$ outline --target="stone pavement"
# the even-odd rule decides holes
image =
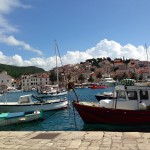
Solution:
[[[11,132],[0,131],[0,150],[53,150],[150,150],[150,133],[142,132],[114,132],[94,131],[42,131],[34,131],[36,132],[30,131],[9,131]]]

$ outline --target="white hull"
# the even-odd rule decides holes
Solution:
[[[42,103],[39,102],[31,104],[32,103],[28,104],[18,104],[18,102],[4,103],[0,103],[0,112],[29,112],[39,110],[39,111],[41,110],[46,111],[53,110],[62,109],[68,107],[68,100],[66,99],[62,99],[64,100],[57,99],[59,100],[48,100]]]
[[[41,119],[41,117],[40,113],[35,113],[37,114],[31,114],[23,116],[10,118],[8,119],[0,119],[0,126],[4,126],[14,124],[20,123],[33,121],[34,120],[38,120],[40,117]]]
[[[63,91],[65,92],[55,93],[47,93],[41,94],[37,94],[37,96],[42,98],[43,97],[54,97],[67,95],[67,91]]]

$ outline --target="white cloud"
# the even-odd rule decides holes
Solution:
[[[114,41],[110,41],[106,39],[105,39],[101,41],[96,45],[96,46],[87,50],[86,49],[86,53],[90,54],[93,58],[105,57],[109,57],[113,59],[116,58],[122,58],[124,56],[126,58],[131,58],[143,60],[146,60],[146,52],[143,46],[134,47],[136,46],[129,44],[128,44],[124,46],[123,46],[120,44]]]
[[[29,5],[25,5],[20,2],[20,0],[0,0],[0,13],[3,14],[9,14],[13,9],[18,7],[27,8],[31,8],[31,6]]]
[[[43,55],[42,51],[39,50],[32,47],[28,44],[23,41],[21,41],[17,40],[14,36],[10,35],[12,36],[7,36],[0,34],[0,42],[4,43],[11,46],[20,47],[25,50],[35,52],[40,55]]]
[[[23,8],[27,9],[25,8],[29,8],[32,6],[28,5],[23,5],[20,0],[0,0],[0,42],[5,44],[8,45],[13,46],[18,48],[19,47],[24,50],[31,51],[36,53],[40,55],[43,55],[42,51],[34,48],[25,42],[21,40],[16,39],[13,35],[10,35],[10,34],[18,32],[20,30],[17,27],[9,23],[5,16],[11,13],[14,9],[19,7]]]
[[[18,29],[8,23],[8,22],[0,13],[0,33],[4,33],[3,34],[5,33],[18,32]]]
[[[100,41],[96,46],[86,50],[84,52],[76,51],[68,51],[65,55],[61,57],[63,64],[63,65],[70,64],[74,64],[78,63],[83,62],[88,59],[94,58],[98,58],[109,57],[112,59],[119,58],[130,58],[142,60],[147,60],[146,52],[143,46],[140,46],[136,47],[130,44],[128,44],[124,46],[122,46],[118,43],[114,41],[108,41],[107,39],[103,39],[105,40]],[[5,56],[1,51],[0,54],[0,63],[12,65],[21,66],[36,66],[42,68],[46,70],[49,70],[55,67],[56,67],[56,57],[54,56],[47,58],[35,57],[37,58],[32,58],[29,60],[23,60],[21,56],[17,55],[11,57]],[[61,65],[59,62],[59,66]]]
[[[21,0],[0,0],[0,33],[4,33],[17,32],[18,30],[14,25],[10,24],[6,18],[4,17],[9,14],[16,8],[22,7],[23,8],[30,8],[30,6],[28,5],[24,5],[19,1]]]

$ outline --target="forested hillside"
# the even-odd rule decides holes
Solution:
[[[39,73],[45,72],[45,70],[44,69],[33,66],[23,67],[14,66],[10,65],[0,64],[0,72],[5,71],[7,71],[8,74],[14,78],[18,78],[22,76],[20,75],[26,75],[30,74]]]

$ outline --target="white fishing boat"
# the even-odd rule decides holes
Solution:
[[[68,107],[68,102],[67,98],[63,98],[51,100],[43,100],[34,95],[30,94],[31,95],[26,95],[20,96],[19,100],[15,102],[10,102],[6,101],[4,102],[0,102],[0,112],[29,112],[38,110],[41,111],[39,110],[47,111],[52,110],[63,109]]]
[[[58,85],[59,84],[55,85],[45,85],[43,89],[37,89],[37,94],[38,92],[37,96],[41,98],[46,97],[53,97],[67,95],[67,91],[64,89],[60,89]]]
[[[18,92],[22,92],[22,90],[19,90],[13,87],[8,87],[7,90],[8,93]]]
[[[116,85],[116,81],[112,78],[108,77],[104,77],[104,79],[103,77],[99,83],[99,85],[104,85],[110,87],[115,86]]]
[[[33,111],[35,112],[27,113],[23,112],[7,113],[1,113],[0,116],[0,126],[5,126],[15,124],[21,123],[28,122],[36,120],[41,119],[43,114],[42,111]]]
[[[73,105],[76,109],[81,117],[85,123],[100,124],[106,124],[127,125],[141,125],[150,124],[150,93],[150,87],[141,85],[136,85],[136,84],[133,79],[124,79],[122,83],[122,85],[119,85],[115,86],[114,92],[116,93],[116,97],[112,99],[101,99],[99,103],[83,101],[79,101],[78,97],[76,98],[78,99],[73,101]],[[74,87],[71,84],[70,87]]]
[[[65,88],[60,88],[59,83],[59,77],[58,62],[57,57],[59,56],[61,63],[62,65],[62,61],[61,60],[59,51],[57,43],[55,43],[55,47],[56,63],[56,70],[57,84],[53,85],[45,85],[43,89],[42,88],[38,89],[40,88],[37,89],[38,97],[53,97],[67,95],[68,92],[67,91]]]

